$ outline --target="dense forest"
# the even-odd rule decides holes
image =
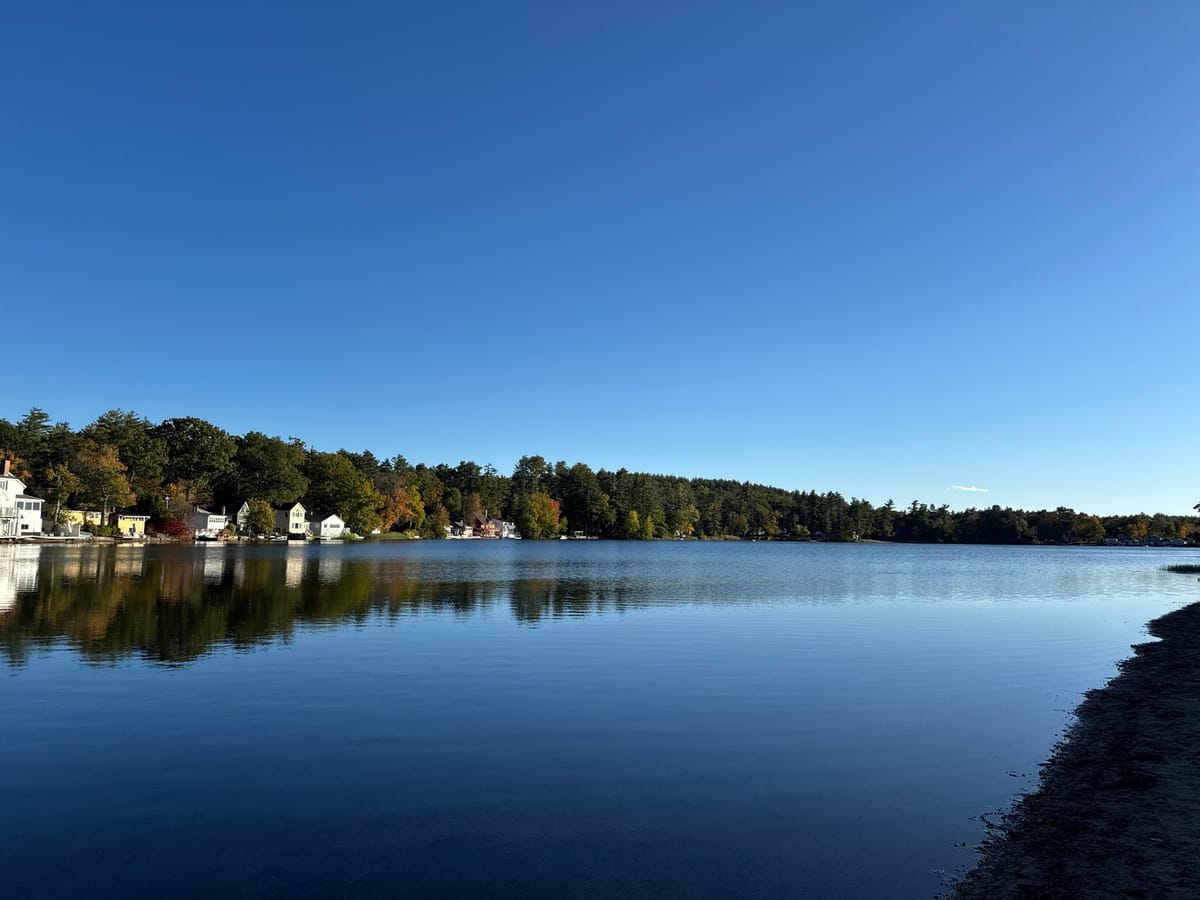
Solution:
[[[16,423],[0,418],[0,452],[33,495],[45,498],[49,518],[71,508],[138,511],[151,517],[152,529],[181,534],[181,523],[196,505],[232,512],[248,500],[268,523],[270,506],[300,501],[310,512],[340,515],[353,532],[444,538],[450,525],[488,516],[514,521],[524,538],[552,538],[562,534],[621,539],[706,538],[987,543],[1101,543],[1105,541],[1188,540],[1200,534],[1200,517],[1144,514],[1100,517],[1066,508],[1030,511],[994,507],[961,511],[915,501],[903,508],[890,500],[880,506],[835,492],[795,491],[744,482],[590,468],[586,463],[550,462],[539,456],[523,456],[509,476],[475,462],[412,464],[401,455],[379,457],[369,450],[321,452],[301,441],[253,432],[235,436],[200,418],[184,417],[154,423],[132,412],[112,409],[78,431],[35,407]]]

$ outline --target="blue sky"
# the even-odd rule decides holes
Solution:
[[[0,414],[14,420],[33,404],[78,427],[113,406],[150,416],[200,415],[235,433],[253,429],[428,463],[472,459],[508,471],[524,452],[603,466],[748,480],[895,501],[1186,513],[1200,497],[1194,391],[1200,254],[1200,7],[1193,3],[544,3],[48,3],[9,5],[0,28],[0,298],[37,355],[37,375],[9,382]]]

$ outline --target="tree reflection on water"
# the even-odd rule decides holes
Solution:
[[[91,664],[110,664],[134,656],[162,665],[184,665],[218,648],[244,649],[290,639],[297,628],[333,626],[426,613],[446,613],[468,616],[506,605],[516,620],[531,624],[548,617],[576,616],[638,604],[634,595],[618,583],[599,583],[540,570],[534,578],[463,580],[446,579],[444,570],[430,572],[418,561],[366,554],[346,555],[341,547],[233,548],[153,547],[131,546],[64,548],[35,546],[0,547],[0,653],[10,665],[23,665],[34,651],[65,643]]]

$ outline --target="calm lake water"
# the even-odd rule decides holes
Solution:
[[[946,874],[972,862],[982,812],[1002,808],[1032,781],[1084,691],[1103,684],[1153,617],[1199,598],[1197,579],[1161,572],[1164,562],[1198,561],[1195,551],[874,545],[552,542],[525,541],[262,547],[0,547],[0,883],[7,897],[111,896],[932,897]]]

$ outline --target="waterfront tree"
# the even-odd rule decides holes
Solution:
[[[164,443],[167,453],[167,461],[164,467],[164,476],[167,481],[177,483],[183,487],[186,503],[195,502],[201,494],[211,490],[217,478],[229,471],[237,448],[234,439],[222,429],[204,420],[192,417],[166,419],[153,432]]]
[[[61,511],[71,496],[81,488],[81,480],[70,468],[66,463],[58,466],[52,466],[47,470],[44,482],[45,499],[54,504],[54,511],[51,517],[54,522],[58,522]]]
[[[586,464],[576,463],[564,472],[559,481],[563,514],[576,530],[581,530],[590,535],[607,529],[611,519],[608,498],[602,490],[597,476]]]
[[[105,523],[111,510],[132,505],[137,501],[126,476],[126,467],[121,461],[115,446],[84,440],[76,456],[75,468],[78,473],[79,485],[78,491],[84,504],[100,507]]]
[[[350,530],[358,534],[366,534],[376,528],[379,522],[379,510],[384,501],[371,481],[344,454],[309,451],[305,458],[303,472],[308,482],[308,489],[301,501],[309,512],[324,515],[332,513],[339,515]]]
[[[553,478],[553,468],[542,456],[522,456],[514,469],[511,479],[511,489],[515,495],[530,495],[538,491],[549,492]]]
[[[246,526],[249,533],[253,535],[269,535],[275,530],[275,516],[273,508],[268,501],[260,499],[247,500],[247,521]]]
[[[547,539],[556,537],[559,533],[561,508],[558,502],[542,491],[534,491],[522,508],[521,517],[516,523],[523,537],[538,539]]]
[[[419,530],[425,522],[426,514],[418,488],[414,485],[406,484],[403,479],[393,473],[384,473],[393,477],[376,481],[376,488],[382,499],[379,516],[381,529]]]
[[[270,437],[260,432],[253,431],[235,439],[236,448],[230,469],[222,480],[222,491],[228,504],[254,497],[276,504],[294,503],[308,489],[308,481],[300,471],[305,459],[304,447],[297,442],[288,442],[279,437]]]
[[[1084,543],[1100,543],[1104,541],[1106,534],[1103,524],[1098,517],[1091,515],[1078,515],[1075,520],[1073,528],[1076,539]]]
[[[132,488],[143,500],[160,495],[164,467],[167,460],[167,449],[165,443],[155,433],[153,423],[131,411],[113,409],[103,414],[81,431],[81,436],[116,448],[121,461],[126,467],[126,474]]]
[[[437,503],[427,515],[422,532],[425,536],[440,539],[445,538],[450,524],[449,513],[443,504]]]
[[[341,448],[338,453],[344,456],[354,465],[357,470],[368,478],[374,480],[383,470],[383,465],[371,450],[365,450],[360,453],[351,452]]]

